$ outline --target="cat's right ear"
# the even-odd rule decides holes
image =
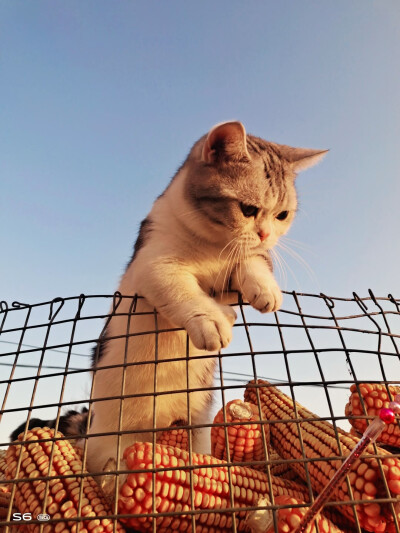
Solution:
[[[202,160],[208,163],[212,163],[223,160],[249,160],[250,156],[247,149],[246,132],[242,123],[238,121],[233,121],[216,125],[209,131],[202,150]]]

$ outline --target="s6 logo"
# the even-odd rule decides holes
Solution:
[[[17,512],[12,514],[12,520],[15,521],[28,521],[32,520],[32,514],[30,513],[21,513]]]

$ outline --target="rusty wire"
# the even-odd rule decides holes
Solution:
[[[260,315],[238,297],[238,319],[234,327],[234,339],[231,345],[216,356],[218,365],[212,390],[217,408],[234,398],[242,398],[247,381],[265,378],[275,386],[283,388],[294,401],[298,400],[316,414],[316,419],[329,420],[333,425],[340,450],[337,428],[347,424],[343,406],[349,395],[349,386],[369,381],[393,385],[400,385],[400,301],[390,294],[386,297],[376,297],[371,290],[368,296],[361,298],[355,292],[350,299],[292,292],[286,294],[283,310],[270,315]],[[81,295],[77,297],[59,298],[36,304],[0,302],[0,390],[1,408],[0,447],[6,448],[9,443],[8,434],[24,420],[26,431],[30,420],[37,416],[56,420],[57,427],[64,411],[85,405],[89,410],[89,421],[97,400],[92,398],[93,388],[89,372],[91,351],[98,352],[101,340],[107,333],[106,325],[115,315],[126,316],[125,353],[124,363],[103,368],[123,367],[124,377],[127,368],[140,364],[157,365],[157,346],[159,335],[166,331],[158,327],[157,312],[140,313],[135,309],[138,297],[115,295]],[[155,334],[156,346],[154,361],[128,363],[127,348],[129,338],[145,334]],[[186,354],[168,359],[163,358],[163,363],[176,360],[186,361],[186,389],[178,391],[187,395],[187,421],[181,427],[189,429],[189,452],[192,451],[192,429],[210,428],[210,423],[193,425],[190,418],[190,393],[200,389],[190,388],[189,347],[188,341]],[[154,315],[154,329],[148,332],[130,333],[129,322],[132,317],[142,314]],[[191,528],[195,530],[197,516],[218,510],[195,510],[193,491],[193,470],[200,466],[191,464],[184,468],[190,475],[191,508],[186,514],[191,517]],[[117,463],[123,452],[120,448],[120,436],[130,432],[121,430],[123,398],[134,398],[139,395],[125,393],[125,376],[120,395],[112,398],[120,400]],[[314,496],[308,473],[308,463],[315,461],[336,461],[343,456],[306,459],[303,448],[303,457],[290,462],[304,462],[311,502]],[[0,531],[15,531],[11,503],[6,517],[0,519]],[[264,438],[265,465],[271,491],[270,467],[288,461],[269,458],[267,446]],[[238,531],[234,514],[245,509],[235,507],[231,495],[231,507],[223,510],[233,516],[232,532]],[[152,508],[148,516],[178,516],[182,513],[157,513],[154,488]],[[37,524],[37,532],[43,532],[46,524],[57,524],[61,519],[51,519],[45,524],[33,519],[30,524]],[[154,408],[167,392],[159,391],[140,396],[152,396]],[[152,428],[146,428],[156,442],[156,432],[169,428],[155,428],[155,414]],[[46,512],[49,476],[38,478],[48,483],[42,508]],[[129,302],[129,311],[125,313],[118,311],[122,300]],[[83,519],[79,516],[70,520],[80,531]],[[114,521],[114,532],[117,516],[117,505],[115,501],[111,517]],[[15,495],[16,480],[5,481]],[[395,504],[387,490],[388,497],[376,502]],[[120,469],[108,473],[117,477],[127,472]],[[362,532],[354,510],[355,523],[354,531]],[[301,443],[301,419],[295,418]],[[363,500],[353,500],[345,503],[353,508]],[[395,532],[400,533],[399,525],[393,510]],[[153,486],[157,469],[154,462],[152,470]],[[343,502],[329,502],[329,506],[345,505]],[[157,387],[157,370],[154,374],[154,391]],[[49,384],[46,395],[42,390],[44,383]],[[227,466],[233,465],[228,451]],[[269,507],[274,512],[277,508],[273,501]],[[221,426],[227,428],[230,424],[225,421]],[[156,520],[151,529],[157,531]],[[86,458],[86,438],[83,457]],[[95,479],[102,473],[92,473]],[[231,493],[232,481],[228,470]]]

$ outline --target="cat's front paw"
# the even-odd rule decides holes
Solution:
[[[202,312],[192,317],[186,322],[185,327],[193,343],[198,349],[210,351],[218,351],[222,348],[226,347],[230,342],[232,337],[232,327],[236,319],[236,312],[229,306],[218,305],[211,312]]]
[[[282,293],[277,283],[274,278],[270,278],[268,281],[252,279],[245,282],[243,288],[243,296],[253,307],[263,313],[270,312],[274,312],[280,309],[283,299]]]

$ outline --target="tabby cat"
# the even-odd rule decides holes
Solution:
[[[120,313],[128,313],[132,301],[124,298],[118,308],[118,316],[113,317],[107,327],[107,339],[100,346],[94,366],[94,399],[105,399],[94,403],[94,415],[89,434],[135,430],[142,433],[122,434],[121,449],[135,440],[153,440],[153,421],[158,429],[177,422],[201,424],[207,421],[216,362],[210,353],[215,353],[230,344],[236,313],[231,305],[229,291],[237,291],[259,312],[272,312],[281,308],[282,294],[273,275],[269,251],[289,229],[296,214],[297,200],[295,185],[296,174],[320,161],[327,150],[295,148],[266,141],[247,134],[241,122],[233,121],[216,125],[194,145],[188,157],[142,223],[132,259],[121,280],[118,290],[123,295],[141,295],[131,320]],[[89,467],[92,471],[101,469],[110,457],[116,457],[117,436],[91,437],[88,442]],[[114,398],[122,395],[135,395],[124,399],[120,414],[120,400]],[[193,449],[199,451],[194,431]],[[135,364],[123,369],[124,361]],[[160,332],[172,328],[185,328],[180,330]],[[155,322],[154,307],[159,313]],[[127,340],[127,331],[133,335]]]

